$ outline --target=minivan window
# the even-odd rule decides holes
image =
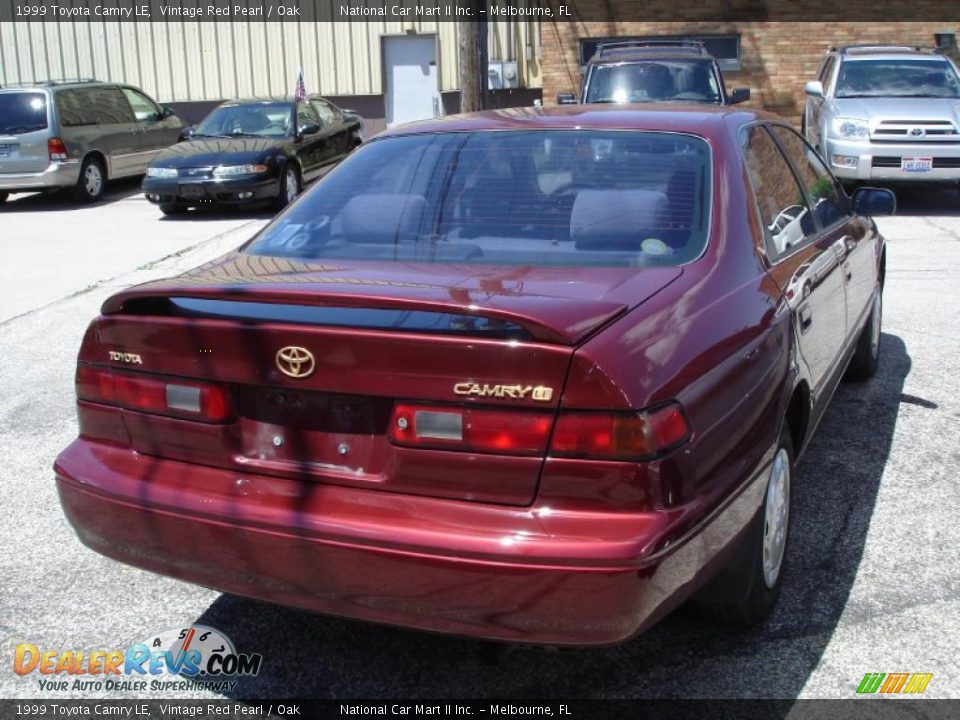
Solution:
[[[1,92],[0,97],[0,134],[21,134],[46,129],[48,125],[47,118],[47,102],[44,92]]]
[[[151,122],[158,121],[162,118],[162,114],[158,106],[150,99],[140,92],[131,88],[122,88],[122,90],[134,113],[135,117],[138,122]]]
[[[101,86],[80,90],[82,100],[91,103],[94,116],[98,124],[105,125],[131,123],[135,120],[133,113],[122,92],[118,87],[106,86]]]
[[[705,140],[691,135],[636,131],[491,131],[424,134],[386,138],[362,147],[252,241],[247,253],[311,259],[333,258],[510,265],[608,266],[677,265],[697,258],[706,246],[711,205],[710,150]]]

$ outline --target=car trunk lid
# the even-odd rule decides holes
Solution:
[[[96,342],[84,348],[80,359],[171,377],[211,381],[228,386],[236,411],[228,423],[210,424],[124,411],[124,422],[135,449],[145,454],[302,479],[307,482],[344,484],[380,490],[510,504],[526,504],[532,501],[545,450],[520,454],[411,447],[390,441],[395,410],[402,404],[429,408],[491,408],[507,412],[506,418],[544,417],[552,423],[575,345],[680,275],[676,268],[612,269],[577,273],[572,269],[543,270],[361,263],[334,266],[237,255],[185,276],[132,288],[108,299],[96,327]],[[303,350],[310,357],[292,365]]]

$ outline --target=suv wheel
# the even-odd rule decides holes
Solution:
[[[73,192],[75,198],[81,202],[90,203],[99,200],[104,195],[106,180],[106,174],[102,164],[98,159],[88,158],[82,164],[78,180]]]
[[[749,626],[760,624],[769,616],[780,594],[785,565],[791,518],[792,477],[794,454],[789,426],[784,423],[777,449],[770,467],[761,508],[749,527],[743,545],[731,563],[703,592],[700,605],[707,614],[727,624]]]

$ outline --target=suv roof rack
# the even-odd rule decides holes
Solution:
[[[70,84],[96,83],[101,81],[94,78],[63,78],[38,81],[31,81],[15,83],[7,83],[1,87],[8,88],[47,87]]]
[[[654,40],[639,40],[605,41],[597,44],[594,57],[602,58],[604,53],[613,50],[642,49],[679,49],[691,51],[704,56],[708,54],[703,41],[688,39],[666,39]]]
[[[843,54],[853,54],[877,52],[921,52],[930,51],[930,49],[919,46],[911,46],[888,44],[860,44],[858,45],[852,45],[831,47],[831,51]]]

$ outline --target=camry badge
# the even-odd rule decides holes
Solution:
[[[315,362],[313,354],[305,348],[300,346],[285,346],[276,353],[276,364],[279,370],[286,375],[293,378],[304,378],[309,376],[314,372]]]
[[[523,399],[529,398],[541,402],[549,402],[553,395],[553,388],[545,386],[515,385],[500,384],[494,385],[476,383],[467,381],[456,383],[453,389],[455,394],[465,396]]]

